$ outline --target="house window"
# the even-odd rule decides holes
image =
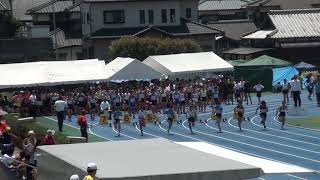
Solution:
[[[112,11],[104,11],[104,23],[107,24],[120,24],[125,22],[124,10],[114,10]]]
[[[87,24],[90,24],[90,17],[89,13],[86,14]]]
[[[170,23],[175,23],[176,21],[176,13],[175,9],[170,9]]]
[[[145,10],[141,10],[139,11],[140,17],[140,24],[145,24],[146,20],[145,19]]]
[[[154,11],[152,10],[148,10],[148,18],[149,24],[153,24],[154,22]]]
[[[162,23],[167,23],[167,10],[166,9],[162,9],[161,11]]]
[[[191,18],[191,8],[186,8],[186,18]]]

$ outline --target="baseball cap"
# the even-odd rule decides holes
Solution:
[[[36,133],[32,130],[31,129],[28,133],[28,136],[33,135],[31,134],[35,135]]]
[[[87,170],[97,170],[97,166],[96,163],[92,163],[94,162],[90,163],[87,165]]]
[[[80,180],[79,176],[76,174],[75,174],[71,176],[70,179],[71,180]]]

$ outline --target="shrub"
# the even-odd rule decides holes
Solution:
[[[200,52],[201,50],[200,46],[194,41],[189,39],[172,39],[168,38],[164,39],[157,38],[153,38],[145,37],[147,38],[131,37],[124,37],[120,39],[113,41],[109,48],[108,54],[110,60],[114,59],[118,57],[129,57],[137,59],[141,61],[152,55],[164,55],[168,54],[187,53]]]

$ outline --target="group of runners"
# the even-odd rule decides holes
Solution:
[[[11,107],[16,111],[22,114],[28,114],[35,117],[38,115],[53,115],[55,110],[55,102],[60,99],[66,103],[66,118],[71,122],[73,116],[77,117],[89,113],[91,121],[95,121],[101,114],[109,114],[108,118],[114,121],[113,126],[120,137],[121,133],[121,120],[125,111],[133,121],[133,124],[138,126],[141,131],[141,135],[143,135],[143,128],[146,124],[146,118],[145,113],[150,112],[153,114],[163,114],[167,117],[168,127],[167,133],[170,133],[173,121],[184,115],[188,119],[190,131],[193,135],[193,127],[198,119],[198,113],[208,112],[208,108],[212,108],[212,119],[216,120],[216,125],[221,133],[221,121],[227,120],[223,115],[223,105],[227,105],[236,104],[234,111],[234,118],[238,120],[238,125],[241,132],[242,130],[242,122],[246,120],[245,115],[245,109],[242,103],[252,104],[251,92],[255,92],[257,97],[257,111],[260,111],[261,123],[266,129],[266,124],[268,109],[267,102],[261,99],[262,93],[264,86],[259,82],[254,85],[243,79],[236,81],[226,78],[216,78],[214,79],[202,79],[183,81],[166,81],[144,82],[129,82],[117,84],[103,84],[87,85],[80,87],[65,87],[57,89],[47,89],[43,88],[34,90],[16,92],[10,97],[1,97],[1,106],[5,109]],[[297,88],[297,83],[303,84],[298,80],[294,78],[291,80],[285,80],[281,84],[281,90],[283,94],[283,102],[277,111],[277,115],[282,123],[282,130],[284,127],[290,92],[293,97],[296,106],[301,106],[301,101],[300,97],[301,89]],[[311,75],[307,80],[305,84],[309,92],[309,100],[313,93],[317,94],[319,87],[319,77],[315,78]],[[181,125],[181,119],[176,122]]]

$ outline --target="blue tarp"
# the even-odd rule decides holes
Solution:
[[[283,83],[283,80],[286,79],[289,81],[290,81],[293,76],[299,73],[299,71],[295,68],[292,66],[287,66],[289,67],[276,68],[272,69],[273,73],[273,80],[272,85],[275,86],[278,82]]]

